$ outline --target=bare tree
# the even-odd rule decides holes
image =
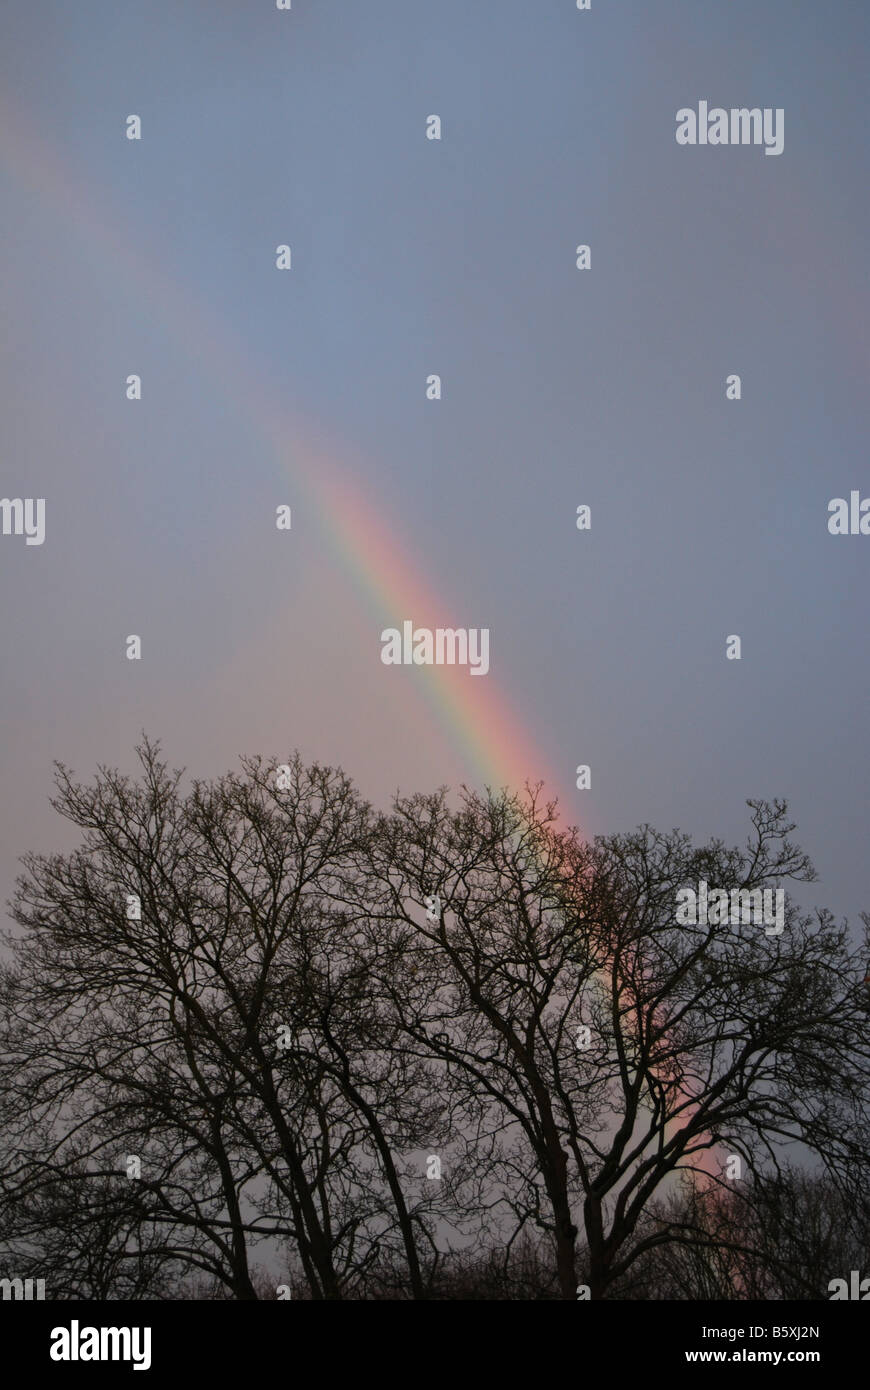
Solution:
[[[686,1234],[665,1222],[643,1230],[643,1214],[683,1174],[705,1183],[721,1169],[720,1148],[736,1155],[752,1172],[776,1171],[782,1146],[801,1142],[841,1176],[862,1159],[868,1063],[867,1017],[856,989],[863,961],[827,913],[803,914],[789,901],[780,935],[752,922],[678,925],[677,891],[700,880],[745,893],[815,876],[807,857],[792,845],[785,804],[751,802],[752,832],[746,850],[726,849],[718,840],[697,850],[686,835],[641,830],[588,843],[554,825],[554,808],[526,798],[466,795],[461,811],[451,812],[444,795],[398,799],[393,816],[382,819],[370,899],[373,934],[407,953],[416,981],[409,990],[383,981],[408,1050],[445,1059],[466,1109],[501,1141],[502,1202],[512,1209],[516,1232],[532,1222],[552,1236],[561,1297],[576,1298],[578,1234],[574,1213],[581,1209],[585,1247],[581,1275],[593,1298],[603,1297],[644,1253]],[[437,921],[420,916],[423,897],[439,901]]]
[[[787,1165],[795,1146],[817,1161],[846,1213],[866,1188],[869,1039],[863,953],[827,912],[805,913],[786,897],[780,932],[745,917],[679,923],[677,893],[701,880],[739,895],[814,877],[782,803],[751,802],[752,834],[742,851],[650,829],[584,841],[534,789],[514,795],[398,796],[390,814],[375,815],[340,770],[244,759],[241,771],[187,790],[146,739],[138,782],[106,768],[87,786],[59,766],[54,807],[82,832],[73,854],[26,857],[13,906],[12,960],[0,970],[0,1242],[17,1273],[48,1275],[55,1297],[261,1297],[275,1287],[261,1260],[278,1252],[294,1297],[576,1297],[578,1278],[594,1297],[649,1296],[652,1280],[671,1290],[687,1277],[699,1296],[782,1296],[789,1262],[818,1189],[795,1187]]]
[[[618,1297],[652,1299],[828,1301],[832,1279],[848,1279],[852,1270],[861,1270],[870,1240],[870,1211],[866,1202],[855,1204],[831,1176],[785,1165],[776,1173],[725,1186],[686,1183],[663,1203],[654,1204],[639,1225],[650,1234],[666,1224],[673,1238],[644,1252],[618,1282]]]
[[[342,774],[292,761],[276,769],[251,759],[242,773],[180,794],[181,772],[170,774],[148,742],[139,751],[144,775],[140,784],[103,768],[93,786],[80,786],[60,767],[55,807],[84,832],[84,846],[70,856],[28,857],[12,912],[26,935],[11,943],[15,960],[2,977],[2,1085],[7,1151],[0,1188],[0,1222],[23,1250],[36,1231],[21,1224],[25,1208],[35,1222],[49,1192],[86,1187],[88,1196],[73,1200],[82,1228],[92,1235],[110,1207],[131,1230],[114,1252],[115,1264],[136,1263],[155,1240],[167,1257],[224,1284],[235,1298],[255,1298],[249,1253],[261,1241],[291,1242],[313,1298],[342,1298],[392,1243],[402,1248],[415,1297],[424,1293],[417,1244],[433,1194],[402,1185],[403,1156],[450,1106],[427,1082],[426,1067],[392,1051],[346,913],[335,905],[367,841],[369,812]]]

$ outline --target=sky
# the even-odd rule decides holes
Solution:
[[[297,0],[284,12],[270,0],[151,0],[150,4],[8,0],[0,14],[0,195],[3,251],[0,422],[3,497],[45,498],[45,542],[0,534],[0,898],[11,896],[20,854],[69,848],[76,839],[48,805],[55,758],[89,780],[99,763],[133,771],[141,730],[161,739],[169,764],[213,777],[254,753],[341,765],[378,807],[402,792],[544,780],[566,819],[591,836],[651,824],[739,843],[748,831],[747,797],[785,797],[820,875],[810,899],[852,919],[870,904],[866,870],[868,644],[866,613],[870,537],[829,534],[829,500],[869,495],[866,85],[870,8],[856,0],[594,2],[587,13],[565,0]],[[403,624],[489,629],[490,671],[383,665],[381,632]],[[783,109],[783,151],[677,144],[676,112],[699,105]],[[725,399],[728,375],[740,375],[741,400]],[[127,376],[141,376],[141,400],[127,400]],[[426,399],[429,375],[441,376],[442,399]],[[141,636],[141,660],[127,659],[128,635]],[[741,660],[725,658],[729,636],[741,636]],[[128,115],[140,116],[141,140],[127,139]],[[577,270],[577,245],[590,246],[590,269]],[[291,529],[276,528],[277,507],[291,507]],[[276,268],[278,246],[291,247],[291,269]],[[579,505],[591,507],[591,529],[576,528]],[[590,766],[590,787],[575,787],[578,765]]]

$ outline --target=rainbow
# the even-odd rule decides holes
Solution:
[[[122,295],[133,283],[148,310],[158,315],[197,364],[205,359],[210,371],[225,381],[227,396],[267,442],[283,473],[292,476],[295,503],[301,493],[311,513],[317,516],[326,547],[375,618],[376,636],[384,626],[399,626],[407,616],[423,626],[459,626],[397,538],[401,528],[391,523],[382,498],[374,506],[351,470],[336,461],[347,449],[316,447],[310,441],[312,430],[277,406],[210,308],[196,301],[188,287],[173,280],[135,247],[135,236],[86,185],[78,169],[74,174],[59,160],[54,150],[0,100],[0,153],[18,181],[51,204],[53,211],[74,227],[90,252],[117,271]],[[460,753],[471,781],[494,788],[521,788],[527,780],[543,783],[552,798],[561,785],[497,687],[492,672],[482,679],[470,680],[468,671],[433,665],[423,670],[411,668],[422,706]]]
[[[212,311],[137,249],[134,236],[87,187],[80,171],[70,172],[47,141],[21,122],[0,96],[0,154],[18,182],[49,204],[54,214],[76,229],[90,252],[117,270],[121,294],[133,283],[150,311],[156,312],[196,363],[206,358],[210,370],[225,379],[228,399],[244,410],[246,423],[253,424],[318,518],[325,543],[357,594],[362,593],[379,626],[399,626],[409,616],[420,626],[457,626],[415,562],[404,550],[381,498],[374,507],[352,471],[335,460],[347,449],[314,447],[297,417],[291,420],[269,395]],[[564,790],[490,674],[477,681],[459,667],[409,668],[425,710],[460,753],[472,780],[496,791],[506,786],[511,792],[540,781],[551,798]]]

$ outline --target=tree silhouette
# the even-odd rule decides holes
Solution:
[[[138,781],[103,767],[89,786],[58,765],[53,806],[80,830],[81,844],[71,855],[27,855],[12,907],[11,957],[0,973],[0,1241],[9,1269],[47,1278],[52,1297],[272,1296],[282,1282],[308,1298],[576,1297],[578,1279],[593,1296],[648,1296],[658,1266],[664,1290],[685,1274],[722,1295],[781,1289],[800,1207],[817,1189],[782,1186],[790,1148],[821,1165],[845,1212],[866,1186],[868,1025],[862,982],[867,951],[824,911],[802,912],[789,900],[781,936],[750,922],[678,926],[676,892],[698,881],[750,890],[814,877],[782,803],[750,802],[752,833],[743,851],[650,829],[584,841],[538,792],[397,797],[389,814],[375,814],[341,770],[245,758],[241,771],[187,789],[146,738]],[[256,1261],[279,1251],[280,1273],[266,1274]],[[724,1175],[725,1155],[741,1158],[742,1179]]]

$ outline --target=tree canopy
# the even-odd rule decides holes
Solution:
[[[188,785],[146,738],[136,779],[102,767],[87,786],[58,765],[53,806],[81,832],[73,853],[24,858],[0,980],[0,1247],[19,1273],[49,1274],[54,1298],[190,1297],[197,1288],[239,1300],[275,1296],[277,1287],[314,1299],[478,1296],[592,1298],[631,1296],[827,1296],[822,1264],[835,1258],[832,1236],[787,1284],[800,1229],[795,1212],[832,1204],[866,1222],[868,1018],[864,984],[868,943],[825,911],[800,909],[785,888],[815,878],[782,802],[749,801],[750,835],[741,849],[650,828],[584,840],[536,790],[397,796],[389,812],[375,812],[340,769],[244,758],[239,772]],[[743,915],[684,924],[676,919],[679,890],[704,882],[727,890],[784,892],[783,929],[776,934]]]

